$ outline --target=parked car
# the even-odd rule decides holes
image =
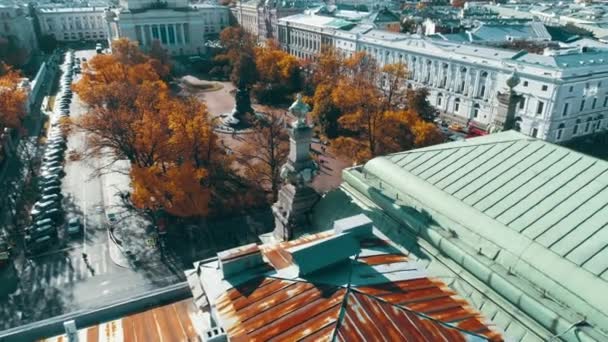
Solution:
[[[63,153],[59,155],[52,155],[46,156],[46,154],[43,158],[43,162],[50,161],[63,161],[64,159]]]
[[[42,193],[42,195],[61,194],[61,186],[57,185],[49,185],[51,186],[46,186],[42,188],[41,187]]]
[[[48,236],[44,236],[33,240],[27,241],[26,242],[26,251],[28,254],[32,254],[38,252],[40,252],[46,250],[50,248],[54,242],[52,238]]]
[[[59,201],[61,199],[61,195],[59,194],[48,194],[46,195],[42,195],[40,199],[41,202],[55,201]]]
[[[38,218],[42,218],[41,214],[52,209],[58,209],[60,204],[59,201],[50,201],[46,202],[36,202],[30,212],[31,217],[36,219]]]
[[[69,235],[75,235],[80,233],[82,228],[81,221],[80,223],[80,218],[76,217],[73,217],[68,220],[67,229],[67,231]]]
[[[52,225],[53,223],[53,221],[51,219],[47,218],[46,219],[36,220],[33,225],[32,228],[40,227],[48,225]]]
[[[42,166],[43,168],[60,167],[62,166],[62,162],[57,160],[53,160],[53,161],[44,162]]]
[[[48,210],[41,214],[38,218],[41,219],[49,218],[53,220],[56,224],[60,224],[63,220],[63,212],[61,208],[53,208]]]
[[[58,237],[57,236],[57,230],[53,225],[49,224],[44,226],[38,227],[34,227],[25,235],[26,244],[28,240],[32,240],[41,237],[46,236],[50,236],[54,238]]]
[[[48,183],[51,181],[57,180],[60,181],[61,179],[62,178],[58,175],[44,175],[39,177],[39,182],[47,184]]]
[[[46,189],[56,187],[60,189],[61,184],[61,180],[58,178],[54,179],[52,179],[47,181],[43,181],[39,182],[39,188],[43,191]]]

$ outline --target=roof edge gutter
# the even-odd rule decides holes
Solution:
[[[507,279],[507,275],[492,269],[483,263],[476,257],[472,256],[450,239],[443,236],[435,229],[423,229],[419,226],[414,228],[418,233],[422,237],[434,247],[443,252],[462,267],[489,286],[499,294],[531,317],[549,331],[555,334],[564,334],[559,337],[568,341],[595,341],[598,340],[574,325],[578,323],[566,319],[515,285]],[[385,211],[387,215],[397,221],[408,225],[407,213],[402,210],[400,206],[395,204],[393,200],[383,195],[376,189],[366,184],[362,179],[362,174],[354,170],[343,170],[343,180],[350,186],[370,199]],[[395,166],[384,157],[376,158],[387,162],[378,163],[377,167],[389,172],[395,172]]]

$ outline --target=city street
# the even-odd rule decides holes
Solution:
[[[79,216],[84,229],[82,234],[70,237],[65,230],[65,224],[59,228],[59,244],[42,253],[28,258],[19,257],[7,271],[2,273],[0,281],[6,284],[14,284],[14,291],[4,298],[0,298],[0,330],[6,329],[80,309],[93,308],[156,288],[184,280],[181,270],[171,265],[172,261],[170,256],[162,261],[154,244],[150,244],[146,236],[142,236],[142,245],[138,259],[142,261],[137,267],[123,267],[114,263],[111,254],[111,248],[118,252],[108,237],[106,210],[107,204],[104,200],[104,191],[111,190],[104,187],[101,177],[92,173],[99,165],[99,160],[69,160],[69,150],[82,150],[86,141],[85,133],[73,129],[69,136],[64,170],[66,174],[61,183],[64,197],[63,207],[67,217]],[[74,93],[70,108],[71,118],[75,120],[87,110]],[[95,51],[76,51],[76,59],[93,57]],[[145,230],[140,227],[131,227],[140,232]],[[87,256],[87,261],[83,257],[84,252]],[[131,220],[119,223],[135,222]]]

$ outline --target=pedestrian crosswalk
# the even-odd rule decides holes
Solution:
[[[41,288],[54,287],[60,287],[63,285],[77,282],[108,273],[111,261],[109,257],[107,244],[95,246],[95,251],[87,251],[89,256],[87,262],[82,258],[80,253],[71,253],[61,257],[40,260],[34,263],[30,264],[30,275],[28,283],[31,284],[31,290],[35,291]]]

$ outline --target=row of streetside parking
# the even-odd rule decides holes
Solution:
[[[67,138],[61,126],[61,118],[70,116],[69,108],[73,94],[71,88],[72,80],[74,73],[79,72],[80,67],[76,61],[73,51],[68,51],[65,56],[65,60],[62,66],[62,73],[60,88],[56,98],[55,111],[50,119],[51,124],[47,138],[38,181],[39,198],[30,211],[31,223],[25,230],[25,236],[26,252],[31,253],[39,252],[48,248],[57,242],[58,236],[58,228],[63,226],[64,220],[64,214],[62,206],[63,195],[61,189],[62,178],[65,174],[63,169],[64,165],[65,153],[67,146]],[[81,230],[80,218],[74,217],[68,219],[67,229],[69,234],[78,234]]]

